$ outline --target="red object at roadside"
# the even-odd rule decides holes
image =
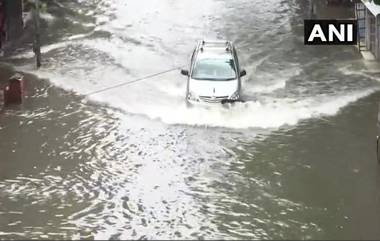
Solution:
[[[23,95],[23,83],[24,79],[22,75],[18,74],[16,74],[10,78],[7,85],[4,88],[4,103],[5,105],[16,104],[20,104],[22,103]]]

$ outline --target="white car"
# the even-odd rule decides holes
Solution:
[[[240,100],[241,82],[241,77],[246,76],[246,71],[240,69],[236,49],[230,41],[199,41],[192,55],[191,59],[190,70],[181,70],[181,74],[188,76],[187,84],[186,99],[189,104],[200,103],[221,103],[232,102]]]

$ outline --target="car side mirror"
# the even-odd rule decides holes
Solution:
[[[189,75],[189,71],[187,70],[181,69],[181,74],[187,76]]]
[[[246,70],[242,69],[244,70],[240,71],[240,77],[242,77],[246,75],[246,73],[247,75]]]

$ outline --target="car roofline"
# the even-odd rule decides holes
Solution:
[[[227,40],[200,40],[198,42],[196,51],[199,52],[199,51],[203,52],[205,48],[209,47],[212,48],[217,48],[222,49],[224,48],[226,52],[233,54],[233,52],[234,46],[232,42]]]

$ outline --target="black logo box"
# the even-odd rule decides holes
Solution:
[[[304,44],[307,45],[356,45],[357,43],[357,33],[358,27],[357,20],[345,20],[329,19],[317,20],[305,19],[304,22]],[[319,38],[315,38],[313,42],[309,42],[308,40],[313,29],[316,24],[320,25],[326,38],[328,39],[329,25],[332,24],[339,30],[341,24],[352,24],[353,26],[353,41],[340,41],[336,38],[335,37],[333,42],[328,41],[324,42]]]

